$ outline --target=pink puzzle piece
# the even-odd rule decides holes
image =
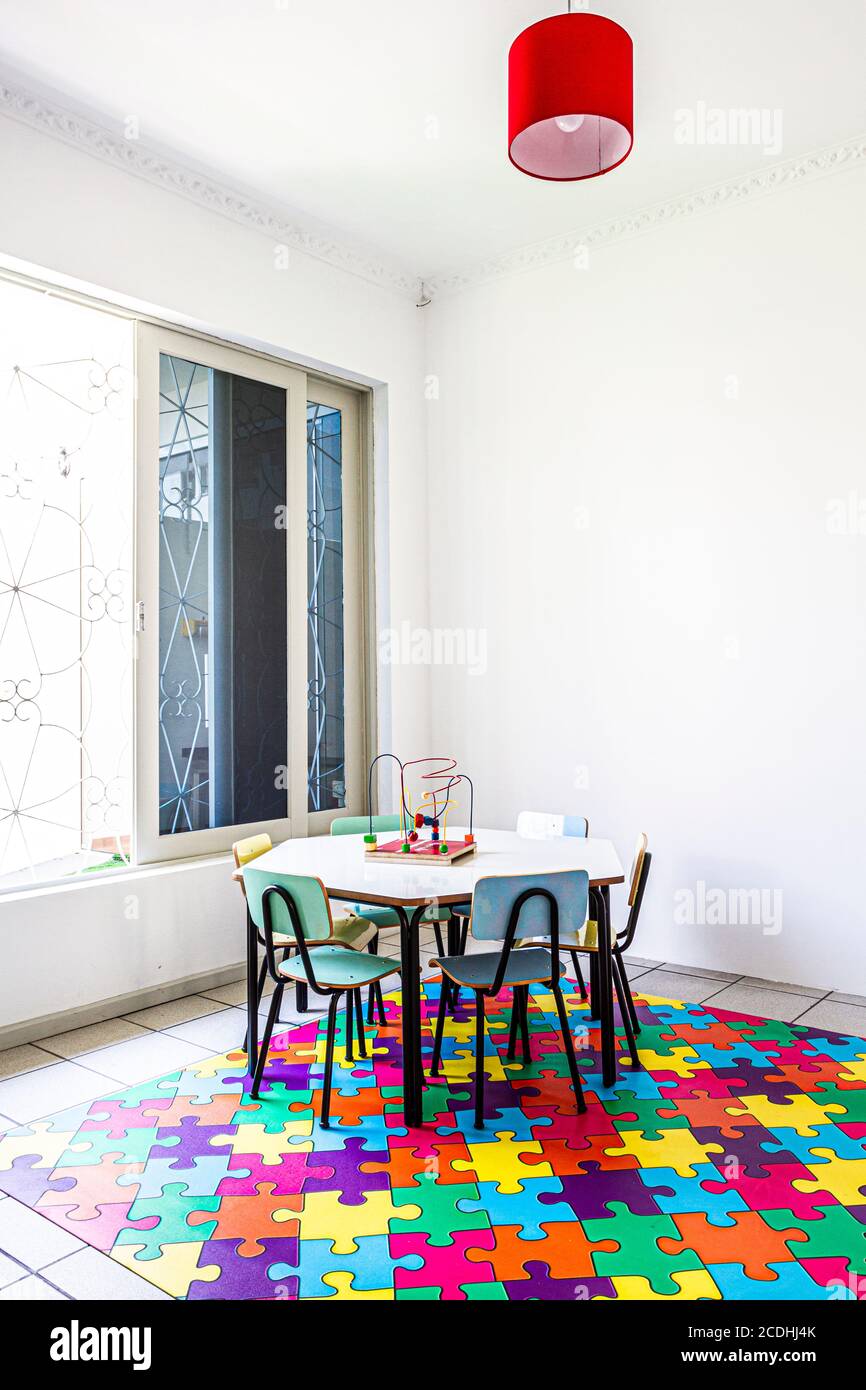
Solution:
[[[466,1250],[494,1250],[494,1232],[488,1228],[474,1231],[461,1231],[453,1233],[453,1244],[449,1246],[432,1246],[428,1244],[428,1237],[420,1233],[389,1236],[389,1245],[392,1257],[396,1259],[409,1255],[418,1255],[424,1260],[423,1266],[416,1270],[398,1268],[394,1270],[395,1288],[442,1288],[442,1300],[464,1300],[466,1296],[459,1286],[496,1281],[492,1265],[482,1261],[467,1261]]]
[[[35,1209],[80,1239],[86,1239],[87,1244],[101,1251],[108,1252],[114,1247],[121,1232],[126,1229],[146,1231],[154,1228],[158,1223],[159,1217],[152,1216],[131,1222],[127,1216],[132,1203],[128,1202],[103,1205],[98,1208],[95,1216],[85,1220],[75,1214],[79,1209],[66,1206],[36,1207]]]
[[[764,1178],[756,1178],[742,1174],[727,1179],[720,1171],[719,1183],[708,1179],[703,1184],[708,1192],[720,1193],[734,1191],[738,1193],[752,1210],[790,1210],[798,1218],[815,1219],[818,1207],[839,1205],[836,1199],[830,1192],[821,1191],[805,1195],[792,1186],[795,1180],[814,1182],[816,1175],[800,1164],[771,1164],[767,1170],[768,1176]]]

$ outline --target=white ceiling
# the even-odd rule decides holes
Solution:
[[[866,131],[866,6],[862,0],[627,0],[593,7],[626,25],[635,40],[636,148],[623,166],[602,178],[564,186],[527,179],[509,164],[506,152],[506,57],[510,42],[525,25],[568,7],[532,0],[145,0],[0,0],[0,56],[31,79],[110,123],[137,117],[143,144],[150,142],[296,213],[308,216],[389,255],[418,274],[436,274],[614,217]],[[781,109],[784,148],[770,157],[754,146],[682,145],[674,139],[674,112],[703,102],[709,107]]]

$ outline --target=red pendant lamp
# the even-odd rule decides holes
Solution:
[[[509,55],[509,159],[519,170],[535,178],[558,181],[571,181],[600,176],[623,162],[631,151],[633,140],[633,45],[629,34],[612,20],[592,13],[570,12],[539,21],[522,32],[512,44]]]

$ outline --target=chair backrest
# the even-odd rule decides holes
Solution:
[[[644,858],[647,852],[648,840],[646,833],[641,832],[638,837],[631,867],[629,879],[629,888],[628,903],[629,907],[633,907],[636,899],[643,866]]]
[[[557,904],[559,932],[575,932],[584,926],[587,915],[589,880],[587,870],[565,870],[539,874],[492,876],[477,880],[473,895],[470,927],[473,936],[480,940],[505,940],[513,907],[518,898],[526,891],[540,889],[552,894]],[[548,901],[540,896],[529,899],[521,909],[517,933],[521,938],[550,936],[550,913]]]
[[[623,952],[631,947],[635,935],[645,889],[653,856],[648,849],[648,841],[646,833],[641,833],[638,838],[628,881],[629,888],[628,895],[629,914],[624,930],[618,934],[618,948]]]
[[[330,831],[331,835],[365,834],[370,832],[370,819],[367,815],[358,817],[347,817],[334,819],[331,823]],[[379,832],[400,831],[401,823],[399,815],[372,816],[372,832]]]
[[[264,931],[268,913],[273,931],[294,935],[294,927],[290,911],[284,899],[276,893],[267,893],[268,888],[274,887],[285,891],[291,899],[295,907],[303,936],[307,941],[325,941],[333,935],[332,920],[328,898],[320,879],[311,876],[293,875],[256,867],[253,861],[243,868],[244,882],[250,914],[257,929]]]
[[[246,838],[232,844],[232,851],[236,868],[241,870],[248,863],[273,848],[272,840],[268,834],[264,833]],[[242,878],[240,882],[241,890],[246,897],[246,888]]]
[[[521,811],[518,816],[516,826],[517,833],[527,838],[538,839],[548,839],[566,837],[587,838],[589,828],[587,819],[583,817],[531,811]]]

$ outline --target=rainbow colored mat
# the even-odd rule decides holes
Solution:
[[[366,1033],[375,1061],[349,1064],[338,1046],[331,1130],[316,1125],[325,1043],[323,1022],[313,1021],[276,1039],[270,1062],[271,1089],[252,1103],[241,1052],[237,1051],[8,1133],[0,1142],[0,1188],[180,1299],[603,1299],[624,1298],[795,1299],[866,1298],[866,1041],[637,995],[643,1070],[633,1073],[623,1062],[615,1089],[601,1088],[598,1031],[586,1029],[586,1008],[568,996],[588,1101],[587,1115],[576,1116],[550,994],[538,987],[531,1000],[532,1065],[506,1062],[510,997],[488,1004],[485,1058],[488,1118],[485,1131],[474,1130],[471,1084],[474,1007],[470,1002],[448,1024],[444,1053],[447,1078],[425,1089],[425,1128],[407,1132],[401,1112],[399,994],[388,998],[388,1025]],[[424,1008],[427,1050],[440,986],[428,983]]]

